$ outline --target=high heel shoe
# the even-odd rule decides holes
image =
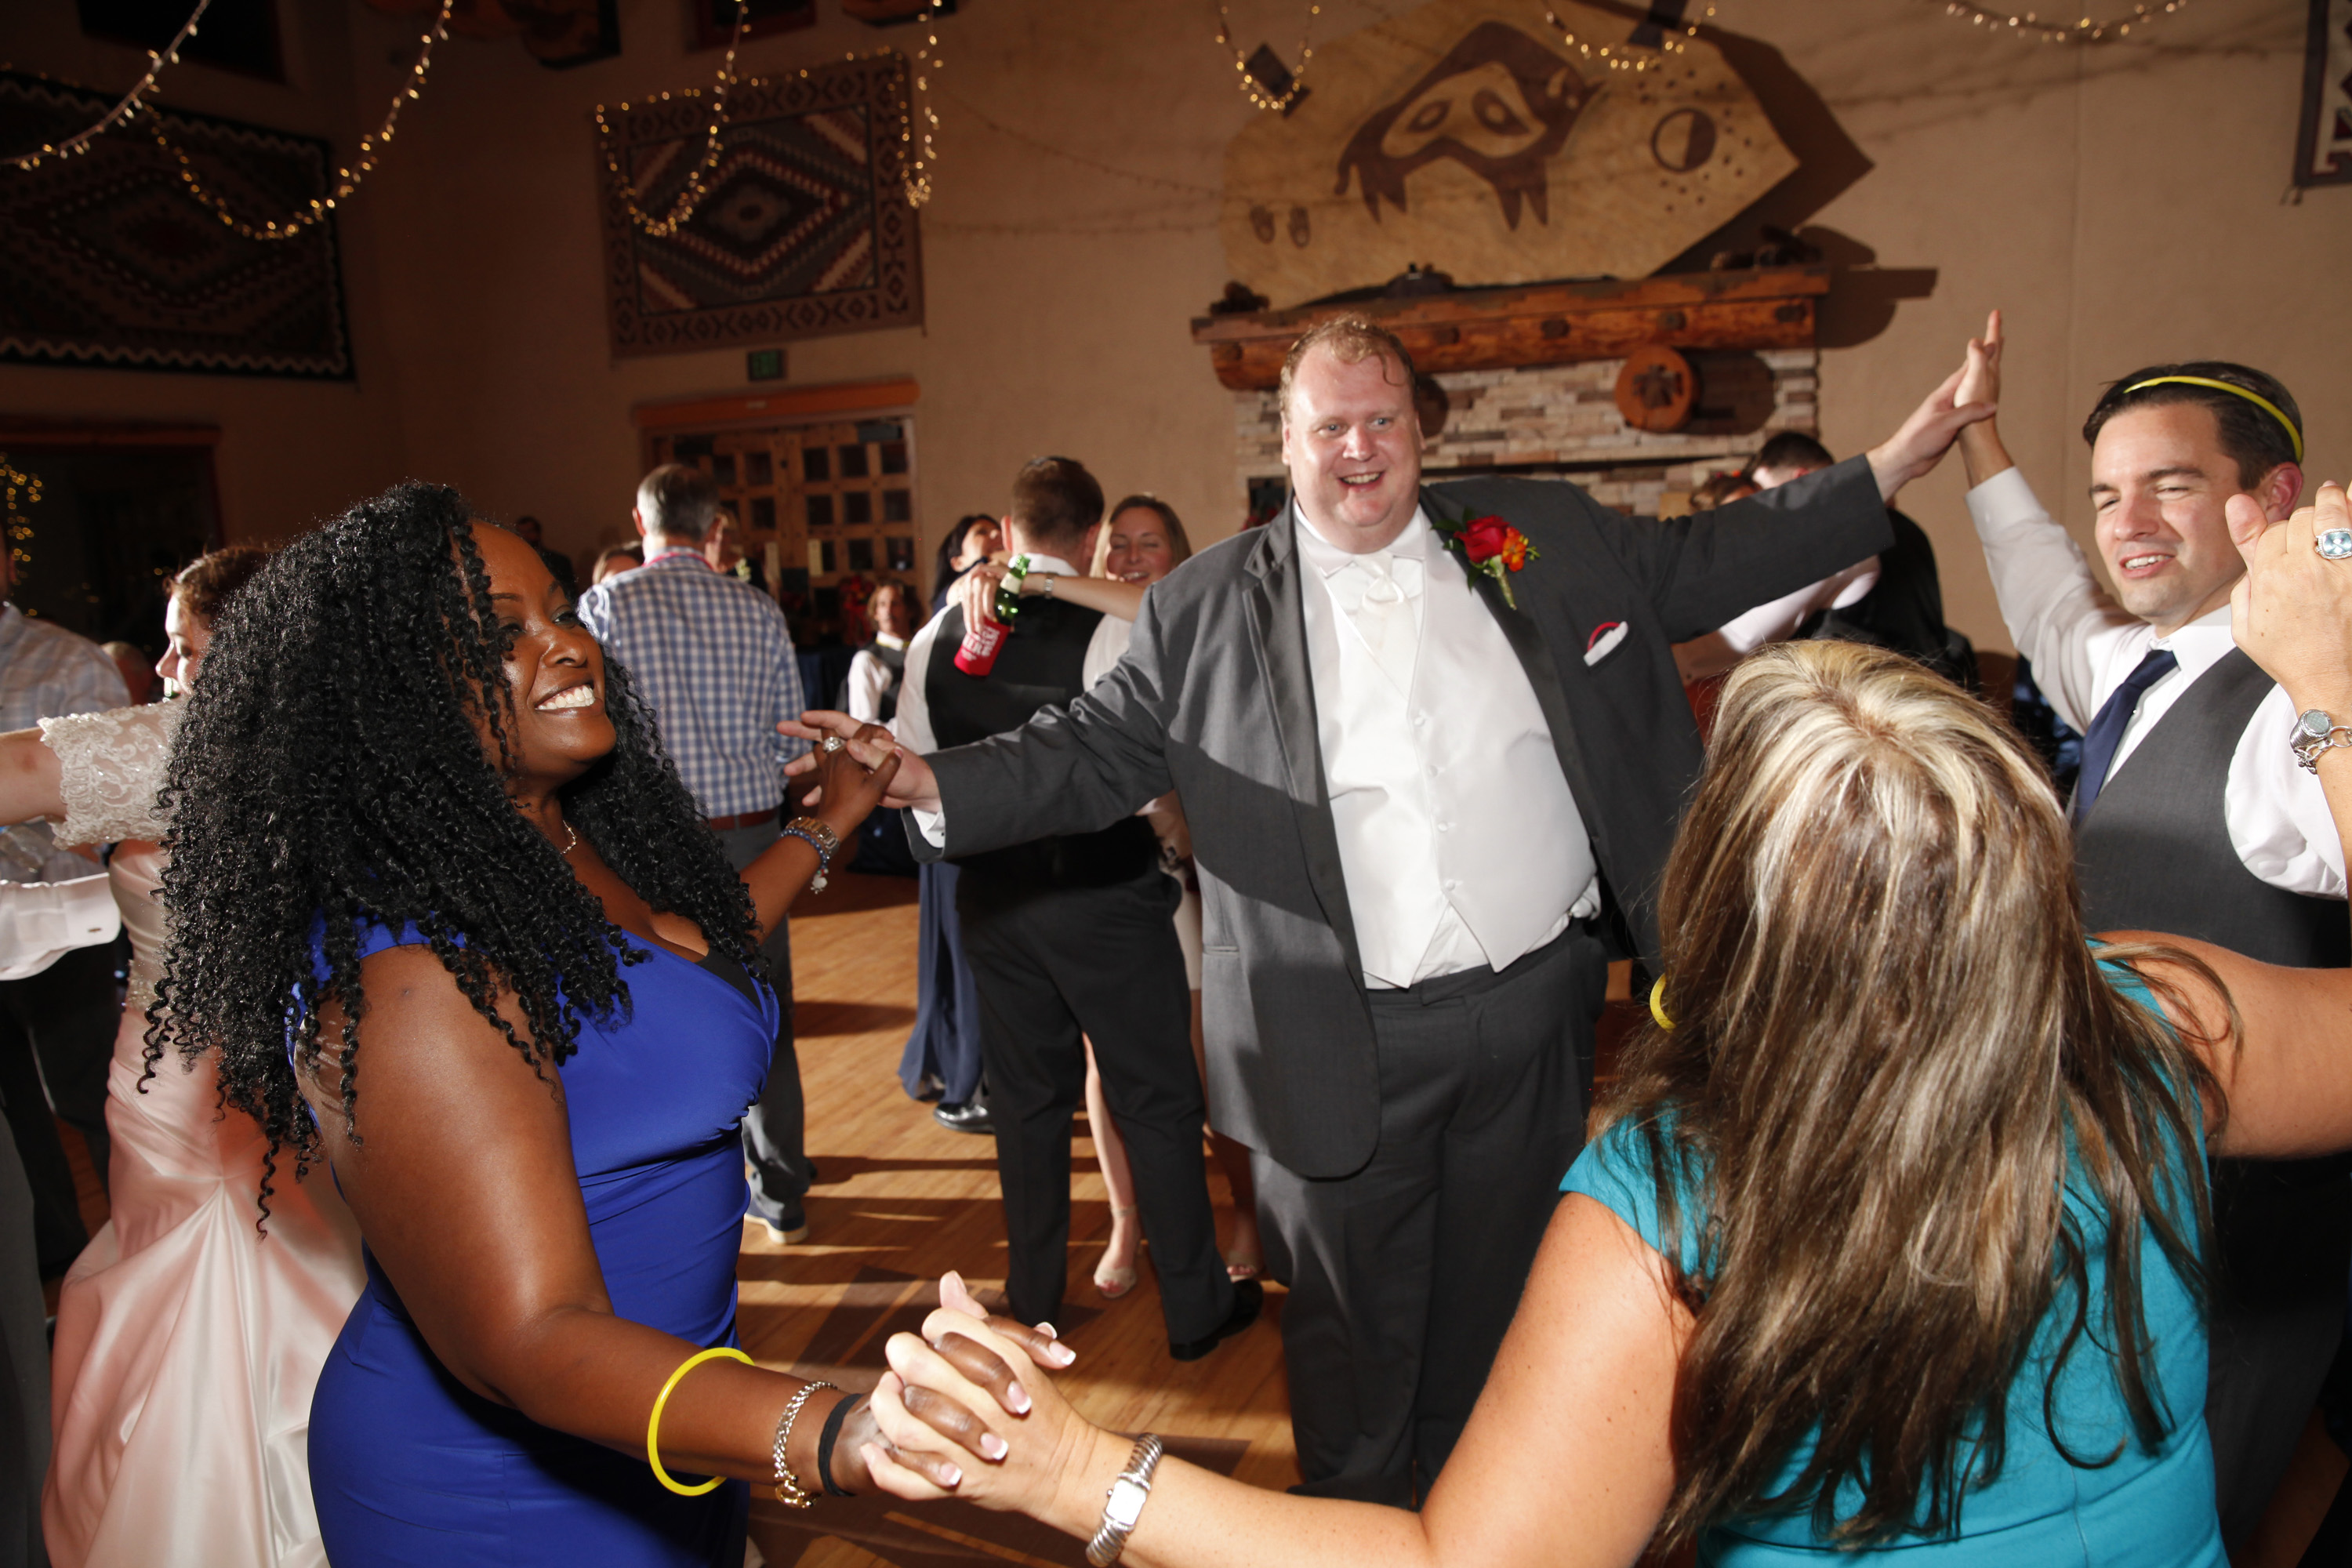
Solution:
[[[1122,1236],[1132,1235],[1137,1211],[1133,1206],[1112,1205],[1113,1225],[1112,1238],[1093,1275],[1093,1282],[1098,1293],[1107,1300],[1115,1300],[1129,1293],[1139,1281],[1139,1270],[1133,1264],[1115,1265],[1110,1259],[1119,1250],[1118,1243]]]

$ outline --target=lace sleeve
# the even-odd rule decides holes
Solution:
[[[166,826],[155,814],[155,796],[163,783],[171,744],[185,704],[171,701],[40,721],[44,740],[62,765],[61,793],[68,810],[54,837],[59,845],[162,838]]]

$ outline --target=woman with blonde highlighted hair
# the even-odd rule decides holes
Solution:
[[[1661,908],[1666,975],[1594,1139],[1572,1170],[1508,1337],[1454,1458],[1416,1512],[1257,1491],[1092,1427],[1036,1376],[1030,1412],[1012,1419],[960,1371],[979,1346],[1011,1361],[1014,1347],[948,1315],[893,1342],[877,1419],[906,1448],[961,1441],[956,1494],[1115,1543],[1145,1568],[1229,1563],[1631,1564],[1651,1551],[1695,1545],[1700,1563],[1776,1565],[1902,1549],[1906,1563],[2221,1563],[2204,1399],[2208,1153],[2294,1157],[2352,1146],[2352,972],[2278,970],[2201,943],[2136,932],[2086,941],[2064,819],[2038,763],[1991,711],[1915,663],[1870,647],[1812,641],[1763,650],[1728,680],[1707,768],[1665,872]],[[2352,567],[2320,561],[2307,515],[2263,533],[2259,516],[2237,531],[2254,564],[2240,641],[2301,699],[2352,712]],[[2352,821],[2352,763],[2318,756],[2340,830]],[[904,1497],[939,1490],[881,1458],[876,1479]],[[1149,1498],[1105,1496],[1124,1466],[1147,1473]],[[981,1458],[984,1431],[1004,1438],[1003,1458]],[[2352,530],[2340,489],[2321,499]]]

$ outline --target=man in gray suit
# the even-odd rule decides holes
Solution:
[[[918,855],[959,854],[1108,825],[1172,786],[1189,816],[1204,902],[1203,985],[1212,1121],[1254,1149],[1272,1273],[1290,1285],[1283,1328],[1303,1491],[1410,1505],[1428,1490],[1473,1408],[1583,1134],[1607,958],[1637,951],[1657,964],[1654,887],[1702,753],[1670,646],[1889,546],[1884,499],[1933,465],[1975,411],[1952,407],[1957,375],[1872,455],[1701,516],[1661,523],[1622,517],[1565,483],[1487,477],[1423,489],[1410,358],[1389,332],[1344,318],[1302,336],[1283,371],[1284,438],[1293,503],[1270,524],[1205,551],[1150,590],[1123,662],[1082,696],[1007,734],[903,763],[891,801],[912,808]],[[855,736],[860,761],[879,762],[887,734],[815,713],[800,733]]]

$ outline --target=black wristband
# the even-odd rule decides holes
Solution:
[[[816,1468],[824,1496],[845,1497],[851,1495],[835,1485],[832,1472],[832,1458],[837,1439],[848,1412],[866,1396],[851,1395],[837,1402],[829,1414],[822,1429]]]

